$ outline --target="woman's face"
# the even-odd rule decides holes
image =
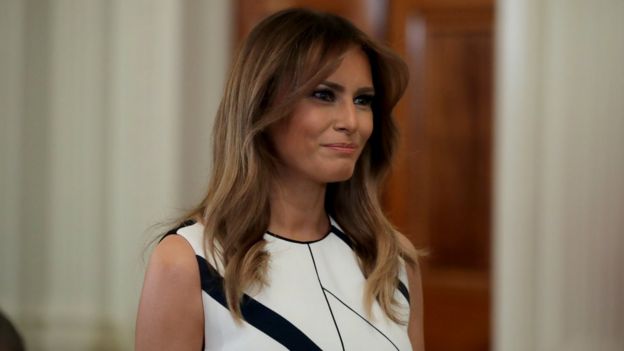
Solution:
[[[291,116],[270,127],[268,132],[280,162],[278,169],[281,177],[293,177],[320,183],[326,183],[347,180],[352,176],[356,162],[372,132],[373,126],[373,114],[371,106],[374,95],[370,64],[366,55],[359,47],[353,47],[347,52],[338,68],[309,95],[297,103]]]

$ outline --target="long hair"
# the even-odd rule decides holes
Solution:
[[[268,258],[263,237],[268,228],[270,215],[269,196],[271,176],[275,173],[275,158],[266,132],[268,127],[291,114],[295,103],[306,96],[338,67],[344,54],[353,46],[359,46],[368,57],[376,93],[373,105],[373,131],[356,165],[353,176],[348,180],[327,185],[325,210],[337,221],[351,241],[366,281],[364,300],[369,315],[374,300],[378,301],[383,311],[394,321],[401,323],[394,294],[397,288],[400,259],[412,265],[416,262],[416,252],[406,239],[394,229],[382,212],[379,196],[379,187],[389,168],[396,144],[397,132],[391,113],[407,85],[407,66],[397,55],[385,47],[376,43],[348,21],[335,15],[303,9],[288,9],[269,16],[255,27],[242,45],[234,62],[216,117],[213,132],[213,169],[206,196],[196,208],[184,217],[201,219],[205,227],[205,249],[210,251],[223,266],[225,295],[234,320],[241,321],[240,300],[245,289],[265,287]]]

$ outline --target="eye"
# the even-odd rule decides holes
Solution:
[[[334,92],[328,89],[318,89],[313,92],[311,96],[316,99],[318,99],[327,102],[332,102],[335,100],[335,96]]]
[[[365,95],[360,95],[354,98],[354,103],[357,105],[366,107],[370,107],[372,104],[374,99],[374,95],[368,94],[363,94]]]

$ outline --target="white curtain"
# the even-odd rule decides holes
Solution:
[[[523,350],[612,351],[624,350],[624,23],[624,0],[499,0],[497,7],[497,54],[496,175],[494,270],[494,347],[501,351]]]
[[[145,265],[144,256],[147,243],[157,235],[149,226],[174,217],[183,209],[190,207],[202,197],[209,169],[211,124],[221,93],[229,63],[231,23],[230,1],[118,0],[105,1],[91,0],[2,0],[0,6],[0,306],[22,333],[29,350],[127,350],[132,348],[136,308]]]

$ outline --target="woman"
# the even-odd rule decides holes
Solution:
[[[415,251],[408,240],[394,230],[381,211],[377,189],[389,167],[396,139],[391,112],[406,87],[407,67],[397,55],[377,44],[341,17],[300,9],[289,9],[266,18],[250,33],[235,61],[214,125],[213,172],[206,197],[197,208],[183,218],[183,225],[167,234],[155,249],[148,266],[138,314],[135,347],[140,350],[284,350],[423,350],[421,289]]]

